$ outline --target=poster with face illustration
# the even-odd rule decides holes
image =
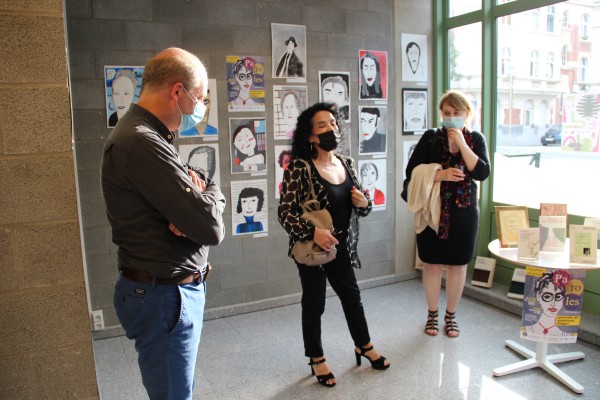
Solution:
[[[276,182],[275,198],[279,200],[282,187],[283,176],[283,172],[287,167],[292,160],[292,156],[291,145],[274,145],[275,157],[275,184]]]
[[[358,160],[358,171],[360,182],[371,198],[373,205],[373,209],[385,209],[386,204],[387,186],[386,159],[374,159],[370,160]]]
[[[144,66],[104,66],[105,91],[106,105],[107,127],[114,127],[119,119],[128,111],[131,104],[137,102],[141,88]]]
[[[199,115],[195,114],[185,116],[179,130],[179,137],[212,137],[217,138],[218,132],[218,109],[217,88],[216,79],[208,79],[208,85],[207,94],[203,102],[205,106],[205,110],[204,115]]]
[[[387,52],[370,50],[359,50],[359,100],[387,100]]]
[[[306,27],[301,25],[271,23],[272,43],[272,78],[286,78],[288,82],[306,82],[306,77],[307,62],[306,55]]]
[[[232,174],[266,172],[266,125],[265,118],[229,118],[231,169]]]
[[[319,79],[320,85],[319,98],[321,102],[331,103],[336,104],[340,118],[346,122],[351,122],[350,103],[350,76],[349,72],[319,71]]]
[[[427,36],[414,34],[402,33],[401,36],[402,73],[402,81],[423,82],[427,82],[428,74],[428,61]]]
[[[178,151],[182,160],[190,166],[202,172],[206,176],[214,181],[220,187],[219,152],[219,146],[217,143],[209,144],[201,143],[203,144],[182,144],[178,146]]]
[[[260,179],[258,180],[232,181],[231,186],[232,224],[232,233],[235,237],[237,235],[254,234],[264,234],[268,232],[268,212],[267,189],[267,179]]]
[[[360,106],[358,109],[359,123],[359,155],[374,154],[385,154],[387,149],[387,107],[383,106]]]
[[[409,135],[422,134],[427,128],[428,103],[427,96],[427,89],[402,89],[403,101],[403,107],[402,111],[403,119],[403,135]]]
[[[287,140],[291,139],[296,126],[297,119],[301,112],[308,107],[307,86],[280,86],[276,85],[273,87],[274,127],[274,139]]]
[[[264,71],[264,56],[226,56],[227,76],[228,111],[233,112],[252,112],[265,110]]]
[[[585,269],[570,269],[566,270],[526,266],[522,319],[520,330],[520,337],[527,340],[550,343],[576,343],[581,316],[585,277],[586,273]]]

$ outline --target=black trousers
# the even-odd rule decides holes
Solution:
[[[326,279],[328,279],[331,286],[340,299],[351,336],[356,346],[364,346],[370,342],[370,337],[359,290],[356,278],[345,243],[340,240],[336,259],[320,267],[297,264],[303,290],[301,303],[302,307],[302,326],[305,351],[305,356],[316,358],[324,355],[321,339],[321,317],[325,309],[326,295]]]

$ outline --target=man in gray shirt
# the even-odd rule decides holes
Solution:
[[[150,399],[192,399],[195,364],[202,326],[206,284],[205,279],[208,272],[208,246],[220,244],[225,232],[222,217],[226,199],[214,182],[182,162],[173,144],[174,135],[185,115],[202,113],[208,84],[206,69],[197,57],[183,49],[169,48],[152,57],[145,66],[140,98],[119,121],[106,142],[102,161],[101,182],[109,220],[112,227],[112,240],[118,247],[118,267],[120,274],[115,286],[114,301],[115,310],[128,338],[134,339],[143,382]]]

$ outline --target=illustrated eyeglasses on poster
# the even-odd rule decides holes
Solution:
[[[182,144],[178,146],[178,151],[182,160],[190,166],[200,171],[215,182],[220,187],[219,150],[219,145],[215,143],[208,144],[204,143],[202,144]]]
[[[528,266],[526,270],[522,320],[520,331],[520,337],[527,340],[550,343],[576,343],[581,317],[585,277],[586,270],[577,270],[571,269],[567,270],[532,267]]]
[[[218,133],[218,107],[216,81],[215,79],[209,79],[208,82],[207,94],[203,101],[206,108],[204,115],[201,119],[196,115],[184,115],[182,125],[179,133],[179,137],[214,137],[216,141]]]
[[[296,127],[297,119],[301,112],[307,108],[307,86],[273,86],[274,127],[274,139],[288,140],[292,139],[294,131]]]
[[[359,100],[387,100],[387,52],[371,50],[359,50]]]
[[[105,66],[104,71],[106,102],[107,127],[114,127],[119,119],[128,111],[131,104],[137,102],[141,88],[144,66]]]
[[[267,179],[261,179],[259,180],[231,181],[231,188],[232,220],[232,233],[234,236],[248,234],[266,234],[268,231],[268,211],[267,188]]]
[[[374,159],[370,160],[358,160],[358,170],[360,182],[368,194],[372,201],[373,205],[373,209],[385,209],[386,204],[387,182],[387,176],[386,159]]]
[[[232,174],[261,172],[266,170],[266,127],[265,118],[229,118],[229,124],[230,134],[231,170]]]
[[[336,105],[340,119],[344,120],[347,123],[351,121],[350,108],[350,76],[349,72],[319,71],[319,79],[320,85],[319,98],[321,102],[332,103]]]
[[[227,64],[228,110],[231,112],[253,112],[265,110],[264,73],[264,57],[260,56],[226,56]]]

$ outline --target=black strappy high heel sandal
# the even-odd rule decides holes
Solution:
[[[327,383],[327,381],[335,379],[335,377],[332,372],[327,373],[329,374],[321,375],[316,375],[316,376],[318,383],[327,387],[333,387],[337,384],[335,382],[329,383]],[[311,359],[308,365],[311,366],[311,375],[315,375],[314,367],[312,366],[317,365],[326,362],[325,358],[322,359],[318,361],[315,361]]]
[[[438,310],[436,309],[437,310],[433,311],[428,310],[428,315],[426,324],[425,329],[425,333],[428,335],[433,336],[437,336],[439,331],[438,326]],[[434,332],[429,332],[432,331]]]
[[[446,310],[445,318],[444,318],[446,326],[445,327],[445,332],[448,337],[455,338],[459,336],[460,332],[458,328],[458,325],[455,320],[455,312],[449,312]]]
[[[390,364],[385,364],[386,357],[380,356],[377,360],[373,360],[366,355],[366,353],[374,349],[373,348],[372,344],[369,348],[359,347],[360,353],[355,350],[356,363],[359,367],[361,364],[361,357],[365,357],[370,363],[372,367],[377,370],[384,370],[389,368]]]

